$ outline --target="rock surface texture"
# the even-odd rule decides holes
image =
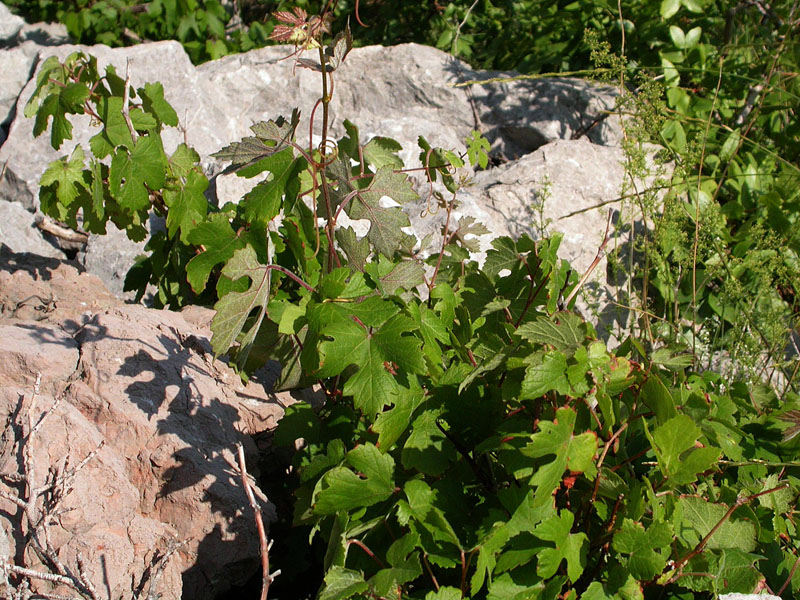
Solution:
[[[75,566],[79,555],[86,566],[86,576],[104,596],[129,599],[141,582],[147,591],[158,556],[183,541],[166,563],[156,587],[164,599],[212,598],[226,586],[249,577],[258,564],[258,538],[235,460],[236,443],[242,443],[252,457],[256,450],[251,435],[273,427],[287,403],[295,401],[288,395],[270,395],[255,381],[244,387],[236,373],[210,355],[210,310],[196,309],[175,313],[126,304],[110,293],[99,279],[70,262],[28,254],[17,254],[0,245],[0,417],[10,420],[3,437],[1,490],[19,498],[25,489],[9,478],[15,473],[26,473],[33,487],[43,486],[53,474],[68,474],[88,456],[95,454],[74,476],[56,511],[61,514],[48,527],[48,543],[63,564]],[[41,558],[25,549],[14,520],[22,516],[8,498],[0,498],[0,524],[9,537],[10,556],[30,567],[46,570]],[[27,438],[30,426],[52,410],[36,435]],[[265,518],[271,517],[271,505],[263,503]]]
[[[211,154],[248,133],[251,124],[303,109],[299,132],[308,132],[308,116],[320,93],[317,74],[294,67],[287,48],[267,48],[194,66],[176,41],[121,48],[68,46],[63,31],[19,23],[0,6],[0,322],[0,417],[8,416],[0,454],[4,484],[0,484],[0,560],[52,571],[65,565],[105,596],[127,599],[154,584],[164,599],[211,598],[225,586],[251,574],[258,564],[258,540],[233,456],[237,442],[253,453],[252,435],[272,428],[291,397],[270,395],[254,380],[245,387],[224,363],[210,360],[210,311],[166,312],[123,303],[123,277],[144,245],[129,242],[121,231],[68,244],[43,232],[38,207],[38,180],[48,164],[93,136],[88,117],[75,119],[74,139],[55,152],[45,136],[33,139],[33,122],[22,111],[34,88],[36,70],[50,54],[63,59],[76,50],[97,56],[100,68],[112,63],[123,74],[129,62],[132,84],[161,81],[183,129],[165,131],[166,152],[185,140],[197,150],[212,184],[208,194],[213,202],[237,201],[254,183],[226,174]],[[419,165],[417,139],[422,134],[434,146],[459,149],[473,128],[481,130],[491,142],[496,166],[475,174],[473,185],[462,191],[456,217],[471,216],[493,231],[479,240],[482,254],[493,236],[565,232],[560,252],[580,273],[588,268],[605,236],[608,205],[621,194],[624,176],[620,121],[608,114],[614,105],[614,90],[575,79],[518,80],[459,87],[454,84],[511,75],[476,71],[434,49],[410,44],[390,48],[374,47],[355,49],[338,72],[331,110],[334,135],[341,135],[345,117],[359,126],[363,142],[376,135],[397,138],[408,166]],[[36,552],[18,534],[27,492],[13,474],[26,475],[32,485],[60,489],[56,518],[39,531],[45,551]],[[418,237],[441,229],[443,213],[421,217],[423,201],[407,208]],[[605,286],[605,261],[594,271],[598,286]],[[36,515],[46,510],[43,497],[33,504]],[[31,430],[43,415],[48,415],[32,436]]]

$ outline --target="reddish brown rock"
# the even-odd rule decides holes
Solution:
[[[63,564],[74,568],[81,553],[87,576],[103,597],[132,598],[135,587],[148,578],[148,567],[176,541],[187,542],[171,556],[157,585],[163,598],[211,598],[226,586],[250,576],[258,565],[258,538],[234,458],[238,442],[253,457],[257,451],[250,435],[273,428],[290,396],[269,394],[252,380],[247,386],[223,361],[214,361],[209,344],[211,310],[195,308],[180,314],[125,304],[111,296],[98,279],[63,261],[6,252],[0,254],[0,418],[8,416],[20,424],[9,428],[11,442],[5,444],[2,491],[11,496],[25,492],[8,477],[25,472],[22,431],[47,411],[60,394],[61,400],[32,440],[33,477],[41,486],[49,472],[65,473],[104,444],[75,476],[70,493],[61,500],[60,509],[65,509],[49,528],[50,541]],[[0,499],[0,524],[15,535],[9,558],[19,565],[46,571],[48,566],[30,552],[24,553],[18,523],[20,513],[7,499]],[[262,495],[262,508],[268,521],[273,509]],[[41,374],[40,394],[32,398],[37,373]]]

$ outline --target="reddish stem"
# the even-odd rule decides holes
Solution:
[[[279,265],[270,264],[265,267],[268,270],[277,270],[283,273],[289,277],[309,291],[314,292],[316,291],[314,287],[308,284],[299,277],[287,269]]]
[[[355,545],[359,547],[382,568],[386,568],[384,564],[364,543],[357,539],[354,538],[346,541],[348,545]]]

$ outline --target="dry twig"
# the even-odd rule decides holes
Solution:
[[[90,600],[100,600],[97,592],[88,575],[84,558],[79,552],[77,559],[77,571],[65,565],[60,559],[50,537],[49,527],[57,517],[68,510],[61,507],[61,502],[71,491],[75,476],[94,458],[103,446],[102,442],[74,468],[69,468],[69,462],[66,458],[61,467],[55,465],[50,467],[43,483],[37,486],[37,471],[33,453],[34,438],[39,435],[46,421],[57,409],[63,399],[63,395],[57,396],[52,404],[36,419],[36,405],[41,383],[41,374],[37,374],[28,406],[24,407],[25,397],[21,396],[16,419],[10,419],[6,425],[6,432],[12,432],[7,439],[20,440],[14,444],[14,454],[21,455],[22,474],[2,473],[2,482],[6,488],[0,487],[0,496],[20,507],[18,528],[20,532],[24,532],[25,548],[17,555],[25,557],[28,549],[36,554],[48,570],[44,571],[13,563],[13,558],[9,556],[0,558],[0,577],[8,582],[7,598],[29,598],[33,596],[55,600],[74,600],[74,598],[40,590],[32,591],[32,582],[38,580],[70,588],[82,598]],[[15,429],[19,431],[19,437],[14,433]]]
[[[244,450],[242,444],[237,444],[239,467],[244,488],[248,498],[249,503],[254,512],[256,524],[260,542],[262,569],[262,589],[260,600],[267,600],[269,587],[273,580],[280,574],[280,569],[270,574],[269,555],[269,551],[271,544],[267,540],[261,512],[256,502],[248,477],[246,468]]]

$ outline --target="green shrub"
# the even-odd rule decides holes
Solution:
[[[215,300],[212,345],[216,354],[228,353],[246,377],[270,358],[281,359],[283,387],[315,380],[324,386],[328,402],[318,411],[303,403],[289,408],[276,433],[276,444],[305,443],[293,461],[300,479],[293,522],[326,544],[320,599],[373,598],[451,599],[705,597],[725,592],[751,592],[761,583],[788,596],[797,591],[796,468],[797,394],[728,381],[712,373],[692,373],[692,358],[630,336],[613,352],[597,340],[593,327],[560,305],[578,280],[558,257],[559,235],[544,240],[497,238],[482,268],[469,258],[470,243],[456,233],[475,224],[446,220],[440,249],[423,260],[414,237],[400,231],[409,221],[400,208],[378,203],[386,195],[401,205],[416,199],[393,140],[378,137],[362,142],[356,126],[345,120],[346,135],[334,143],[325,135],[317,148],[295,141],[298,113],[253,125],[253,135],[216,153],[246,177],[271,173],[237,204],[216,209],[202,196],[208,184],[193,150],[183,145],[167,157],[159,133],[178,121],[157,83],[134,90],[109,67],[101,76],[93,58],[76,52],[62,64],[51,58],[44,63],[25,114],[36,117],[36,135],[49,128],[54,148],[71,138],[70,114],[90,113],[101,127],[86,151],[79,146],[44,173],[40,195],[43,211],[74,226],[81,211],[85,228],[101,234],[109,219],[139,240],[149,211],[165,216],[167,228],[148,241],[149,257],[136,267],[129,281],[156,285],[161,305]],[[323,46],[324,23],[297,11],[274,34],[316,51],[319,59],[300,65],[320,71],[323,132],[328,132],[329,82],[352,46],[349,28]],[[475,134],[461,153],[420,144],[424,173],[449,191],[436,197],[449,216],[457,204],[464,162],[486,166],[485,140]],[[653,244],[686,231],[670,212],[687,204],[680,187],[673,187]],[[341,213],[371,221],[365,238],[336,224]],[[678,159],[682,149],[663,131],[678,131],[688,119],[662,125],[651,115]],[[650,282],[662,295],[663,277],[658,270]],[[728,143],[730,164],[738,153]]]

